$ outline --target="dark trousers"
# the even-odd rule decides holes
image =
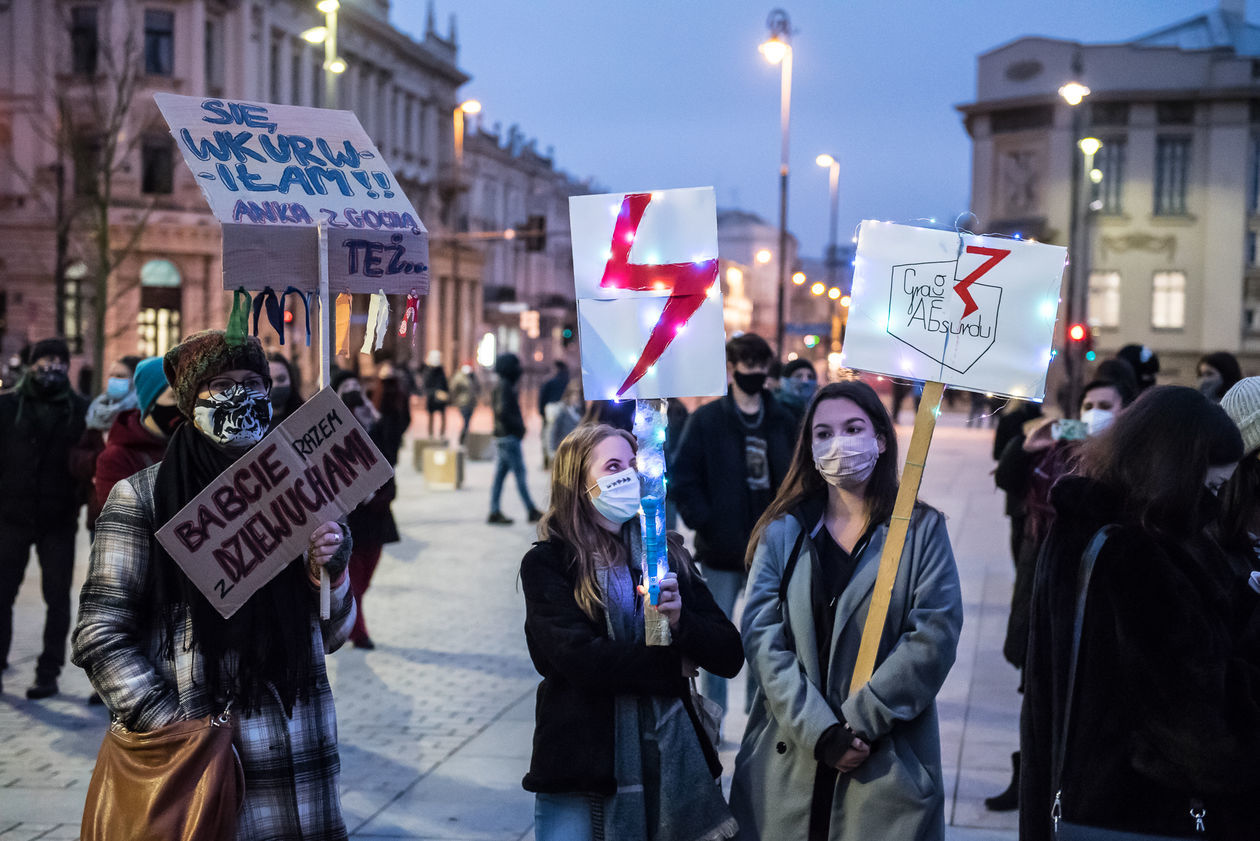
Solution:
[[[53,526],[43,526],[0,521],[0,666],[7,664],[12,638],[13,607],[25,574],[31,547],[35,547],[41,572],[42,593],[47,609],[43,638],[43,650],[37,661],[36,673],[39,678],[57,678],[65,662],[71,614],[71,592],[77,524],[76,520]]]
[[[470,405],[465,407],[461,406],[459,410],[462,421],[462,426],[459,441],[460,445],[465,444],[471,417],[476,405]]]
[[[350,586],[357,605],[357,613],[354,626],[349,636],[352,642],[361,642],[370,638],[366,626],[363,598],[370,585],[372,577],[379,563],[383,549],[383,544],[354,545],[349,562]]]
[[[510,471],[514,475],[519,493],[528,513],[536,510],[527,486],[526,471],[520,438],[513,436],[495,437],[496,451],[496,460],[495,471],[492,483],[490,513],[501,513],[500,504],[502,488],[507,475]]]

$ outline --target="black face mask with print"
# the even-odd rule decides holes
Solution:
[[[149,413],[157,427],[169,438],[185,419],[177,406],[154,405]]]

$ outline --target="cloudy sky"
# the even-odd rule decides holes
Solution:
[[[778,224],[779,73],[757,53],[774,0],[467,0],[435,0],[439,30],[445,33],[451,12],[457,15],[460,66],[473,77],[461,93],[483,101],[485,124],[517,125],[543,149],[554,145],[557,165],[579,177],[591,176],[611,191],[713,185],[720,205],[747,208]],[[827,236],[828,190],[826,174],[813,160],[826,151],[840,159],[840,241],[865,217],[904,221],[922,217],[951,217],[968,207],[970,146],[955,105],[974,99],[976,54],[1028,34],[1097,42],[1125,41],[1214,8],[1207,0],[782,0],[792,20],[795,57],[791,134],[789,227],[800,238],[804,255],[822,255]],[[393,23],[419,37],[423,36],[425,0],[393,0]]]

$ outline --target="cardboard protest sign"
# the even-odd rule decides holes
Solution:
[[[332,388],[325,388],[308,401],[217,478],[157,532],[157,538],[197,588],[225,618],[232,616],[245,602],[306,549],[312,532],[322,523],[342,517],[377,490],[392,476],[394,471]]]
[[[335,110],[156,93],[154,97],[173,134],[175,141],[224,232],[224,289],[283,289],[291,285],[305,291],[314,291],[318,277],[316,225],[322,221],[328,224],[331,292],[425,293],[429,284],[427,231],[386,163],[352,112]]]
[[[587,399],[638,399],[726,394],[723,310],[719,280],[715,196],[712,187],[647,192],[576,196],[570,198],[570,216],[584,394]]]
[[[1066,260],[1065,247],[908,226],[868,220],[861,222],[843,359],[845,366],[895,377],[935,381],[954,387],[1039,401],[1044,398],[1046,374],[1052,353],[1053,332],[1059,306],[1059,291]]]

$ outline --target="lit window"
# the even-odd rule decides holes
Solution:
[[[1186,274],[1181,271],[1155,272],[1153,279],[1152,306],[1152,316],[1151,323],[1153,328],[1170,329],[1179,329],[1185,326],[1185,296]]]
[[[1088,307],[1089,321],[1092,326],[1102,328],[1117,328],[1120,323],[1120,273],[1116,271],[1092,271],[1089,278],[1089,294]]]

